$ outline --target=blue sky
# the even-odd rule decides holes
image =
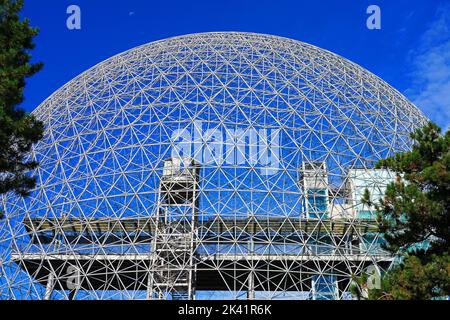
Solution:
[[[113,55],[142,44],[172,36],[198,32],[217,31],[246,31],[279,35],[310,43],[338,54],[366,68],[382,78],[403,93],[437,123],[447,129],[450,125],[450,0],[325,0],[319,1],[289,0],[212,0],[206,1],[138,0],[115,1],[99,0],[27,0],[22,15],[30,18],[32,25],[38,26],[41,32],[36,39],[37,46],[33,53],[34,59],[45,63],[44,69],[28,81],[23,107],[30,112],[56,90],[81,72]],[[82,30],[71,31],[66,28],[67,6],[77,4],[82,10]],[[367,7],[373,4],[380,6],[382,14],[382,30],[370,30],[366,28]]]

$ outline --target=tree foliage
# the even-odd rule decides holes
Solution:
[[[0,195],[11,191],[24,196],[35,186],[36,180],[27,173],[38,166],[37,161],[28,161],[28,156],[32,146],[42,138],[44,125],[18,106],[24,101],[24,91],[26,80],[41,69],[42,63],[31,63],[30,50],[34,48],[33,38],[37,35],[38,30],[30,26],[29,20],[19,18],[19,13],[23,6],[23,0],[0,0]]]
[[[406,153],[398,154],[394,157],[380,161],[376,167],[390,169],[398,174],[397,182],[390,184],[387,188],[385,196],[377,208],[383,218],[382,230],[388,243],[387,249],[394,253],[399,250],[411,252],[411,248],[416,248],[415,254],[422,255],[418,247],[427,245],[426,255],[430,256],[434,254],[441,255],[449,251],[450,238],[450,131],[443,136],[440,129],[434,123],[430,123],[423,128],[414,132],[411,136],[415,141],[411,151]]]
[[[368,299],[428,299],[450,295],[450,258],[449,254],[450,244],[450,131],[443,135],[440,128],[430,122],[425,127],[414,132],[411,136],[414,141],[411,151],[380,161],[376,167],[388,169],[398,174],[396,181],[388,186],[384,197],[376,207],[380,217],[381,230],[384,234],[387,244],[383,247],[393,253],[401,253],[403,261],[383,278],[380,289],[369,290]],[[370,195],[365,194],[364,201],[370,206]]]

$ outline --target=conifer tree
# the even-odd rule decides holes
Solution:
[[[29,175],[29,171],[35,169],[39,164],[35,161],[30,161],[28,156],[32,146],[42,138],[43,132],[43,124],[19,107],[24,99],[24,91],[26,80],[42,68],[42,63],[31,63],[30,51],[34,48],[33,38],[37,35],[38,30],[30,26],[28,19],[21,19],[19,13],[24,4],[22,0],[0,0],[0,195],[10,192],[25,196],[35,187],[35,178]]]

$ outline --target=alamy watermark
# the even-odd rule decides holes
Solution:
[[[69,16],[68,16],[66,21],[66,25],[69,30],[81,30],[81,10],[79,6],[75,5],[70,5],[69,7],[68,5],[66,12]]]
[[[66,282],[67,288],[70,290],[76,290],[80,289],[81,285],[81,275],[80,270],[76,266],[70,265],[67,270],[68,278]]]
[[[366,284],[368,289],[370,290],[377,289],[381,289],[381,274],[379,270],[376,266],[372,265],[366,269],[366,272],[368,276]]]
[[[366,25],[369,30],[381,30],[381,9],[379,6],[375,5],[370,5],[367,9],[366,13],[370,15],[366,21]]]
[[[215,128],[203,128],[202,121],[196,121],[188,128],[180,129],[173,132],[171,139],[173,144],[172,153],[172,158],[189,157],[204,165],[210,164],[216,166],[229,165],[238,166],[253,167],[259,170],[260,174],[268,176],[276,174],[280,168],[280,129],[258,128],[249,127],[244,129],[222,126]]]

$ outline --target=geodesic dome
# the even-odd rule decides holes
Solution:
[[[388,268],[394,258],[381,249],[382,236],[378,232],[373,210],[362,205],[361,194],[368,188],[374,197],[381,197],[386,184],[392,180],[392,173],[373,169],[375,161],[411,148],[410,132],[424,124],[427,118],[397,91],[368,71],[332,53],[301,42],[269,35],[224,32],[187,35],[146,44],[108,59],[72,80],[40,105],[32,114],[45,123],[45,137],[33,148],[32,157],[41,163],[36,172],[38,185],[29,198],[23,199],[10,194],[3,197],[1,210],[5,216],[0,222],[0,299],[164,299],[252,298],[347,299],[352,275],[365,272],[372,267],[381,270]]]

